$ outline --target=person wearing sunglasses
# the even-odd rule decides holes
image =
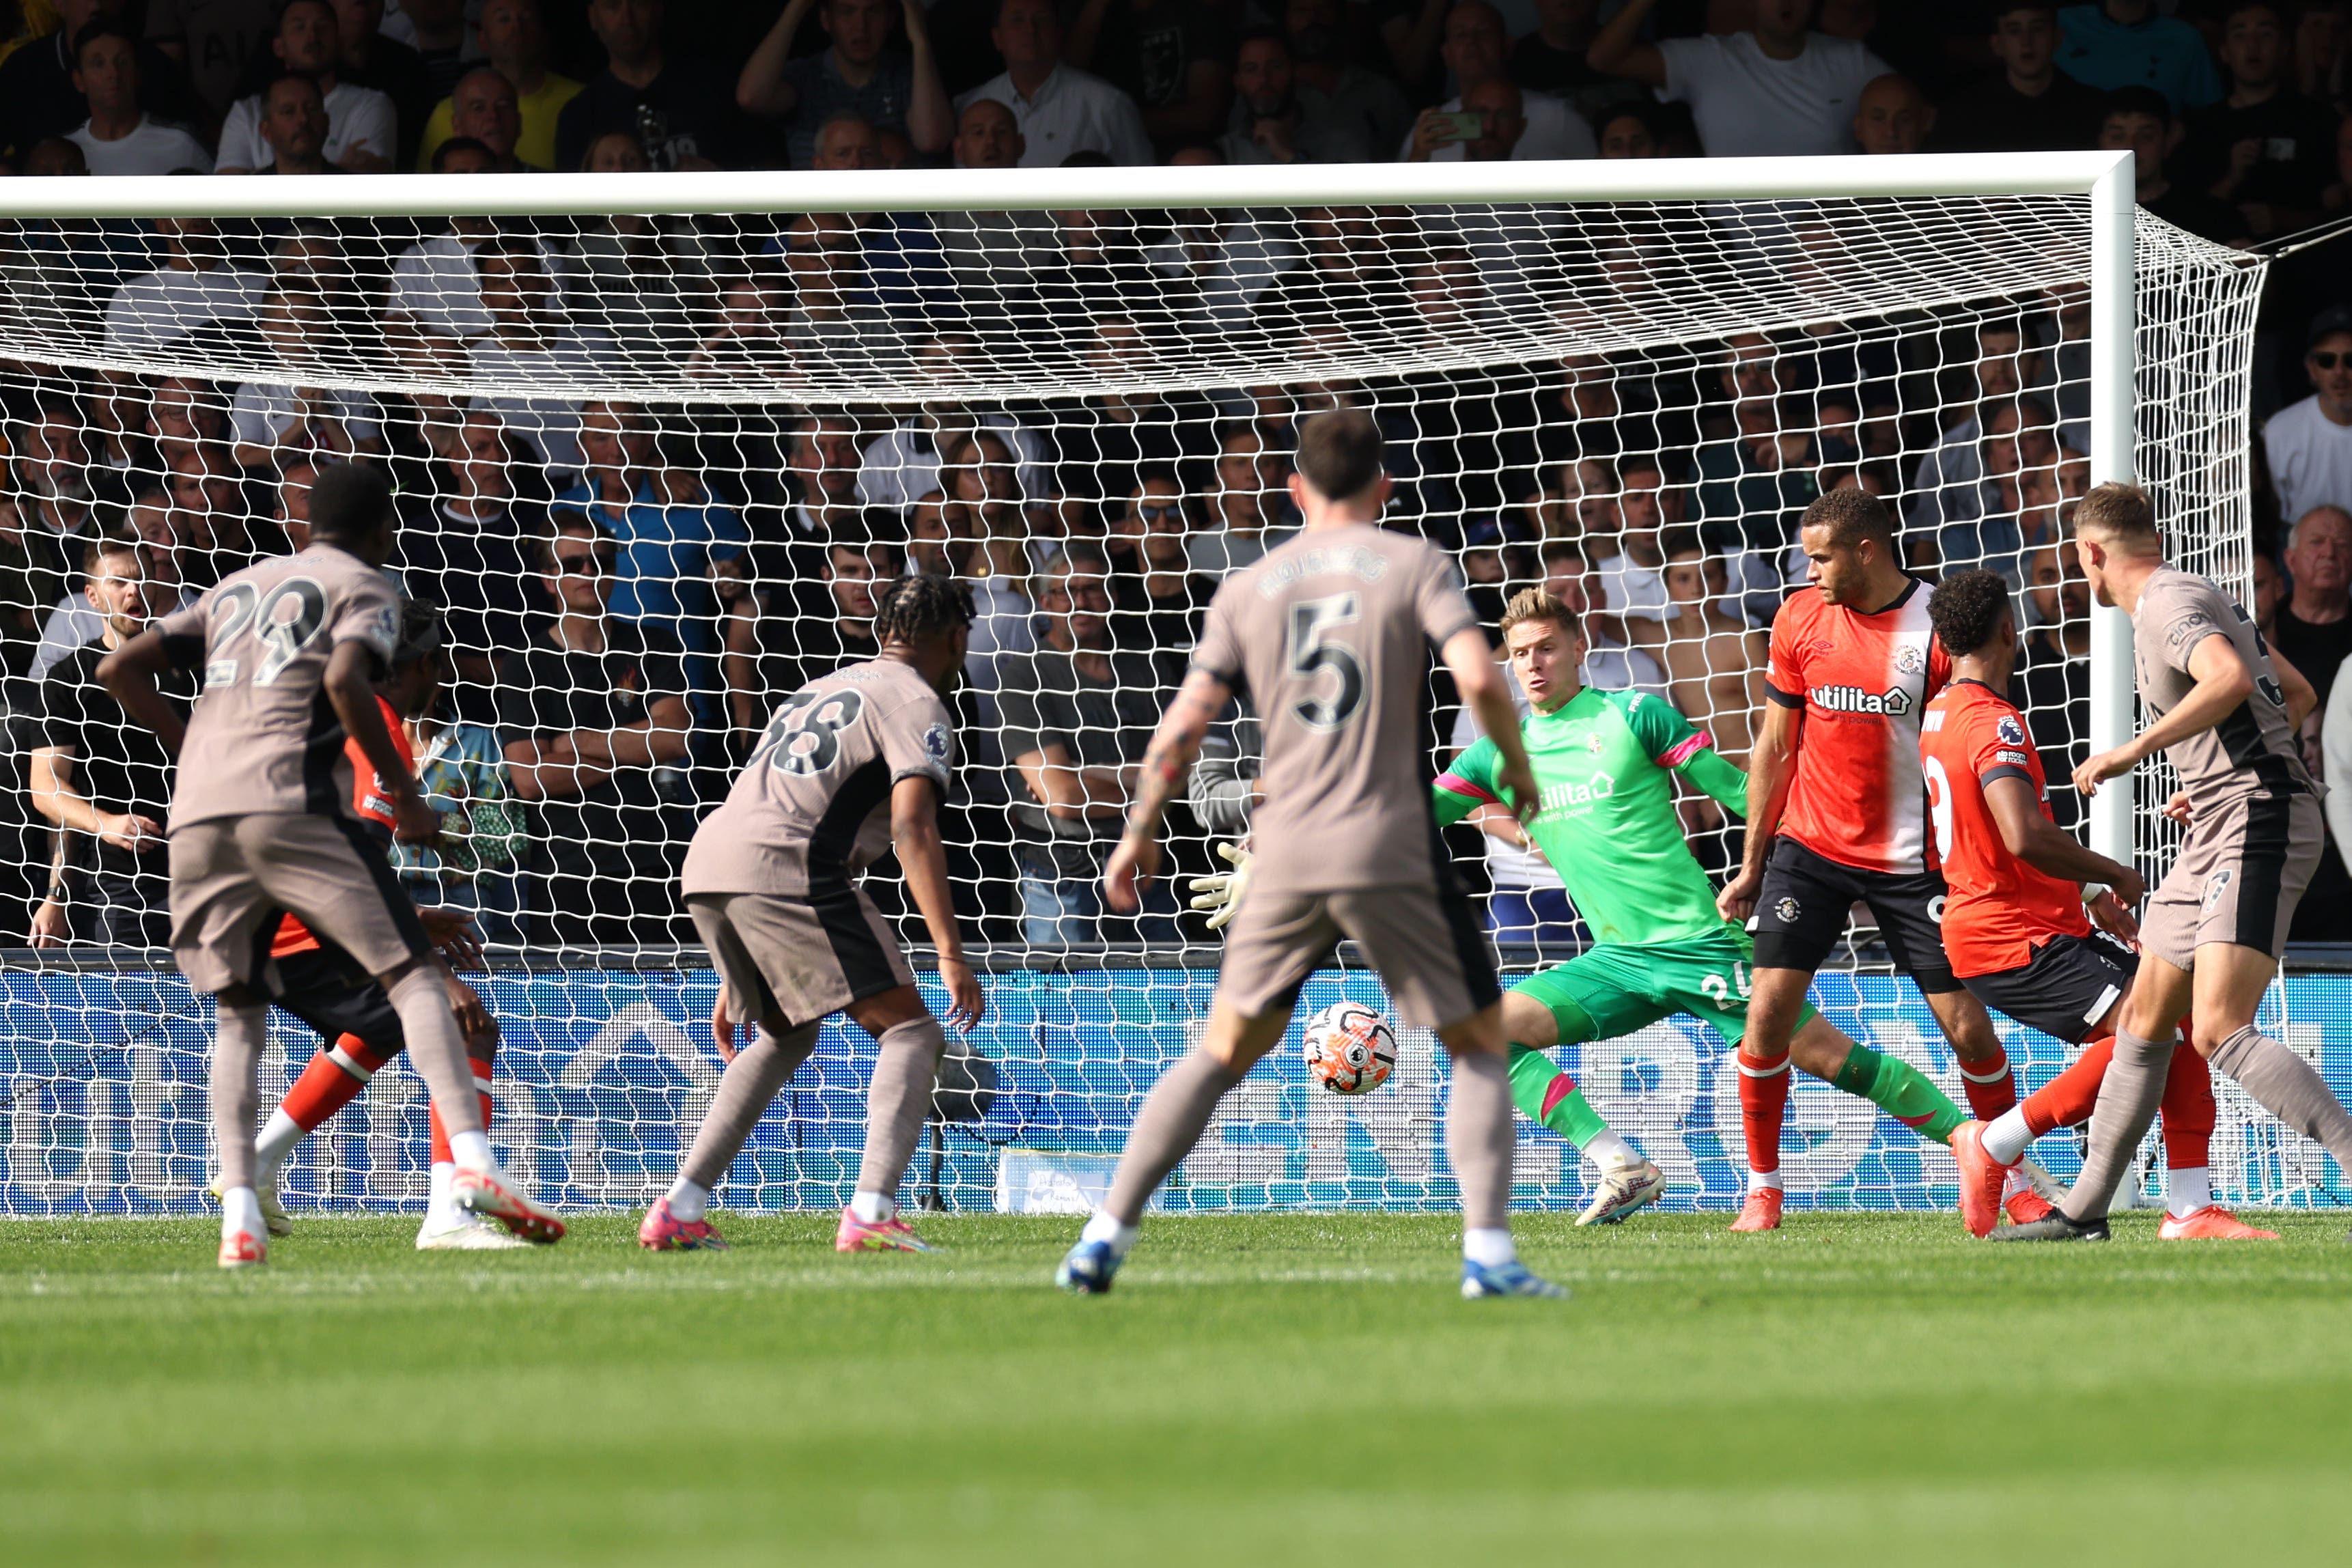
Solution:
[[[2303,363],[2314,394],[2270,418],[2263,431],[2264,449],[2283,517],[2290,525],[2318,507],[2352,508],[2352,303],[2336,303],[2320,312],[2309,325]]]

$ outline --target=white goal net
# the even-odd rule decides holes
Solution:
[[[1796,196],[1509,200],[1255,199],[1213,170],[1173,170],[1137,206],[1098,171],[1008,191],[1012,208],[835,213],[836,185],[629,182],[630,212],[583,216],[577,184],[387,181],[399,201],[508,208],[501,216],[227,216],[157,181],[115,217],[19,216],[0,232],[0,385],[14,515],[7,574],[11,921],[0,1082],[9,1115],[5,1212],[157,1212],[191,1207],[206,1169],[201,1060],[210,1018],[161,952],[163,855],[142,827],[169,802],[164,762],[88,680],[110,636],[304,536],[308,488],[324,463],[383,463],[400,491],[400,584],[446,617],[439,684],[409,727],[451,847],[398,858],[420,901],[473,909],[494,959],[476,983],[503,1023],[495,1142],[545,1196],[581,1206],[640,1204],[667,1181],[719,1070],[706,1029],[714,986],[674,891],[683,847],[782,695],[871,648],[871,584],[909,569],[962,576],[982,611],[964,689],[950,867],[992,1005],[910,1184],[953,1207],[1076,1207],[1105,1174],[1139,1100],[1205,1016],[1219,945],[1181,899],[1245,823],[1253,726],[1225,727],[1171,832],[1174,873],[1139,918],[1106,915],[1093,890],[1127,784],[1218,581],[1296,527],[1285,485],[1298,420],[1340,404],[1374,412],[1397,485],[1389,521],[1454,551],[1482,614],[1538,582],[1591,614],[1593,684],[1654,691],[1744,763],[1761,693],[1763,627],[1795,583],[1794,520],[1821,490],[1856,484],[1890,500],[1921,574],[1985,564],[2011,578],[2031,642],[2020,688],[2053,779],[2087,746],[2092,681],[2088,601],[2059,541],[2092,473],[2094,245],[2089,195]],[[2143,216],[2137,225],[2137,469],[2195,564],[2241,586],[2248,572],[2246,374],[2260,266]],[[1448,1205],[1433,1042],[1408,1030],[1396,1079],[1361,1100],[1316,1092],[1287,1049],[1234,1097],[1167,1198],[1175,1206]],[[1685,1018],[1569,1056],[1592,1102],[1667,1169],[1679,1205],[1728,1195],[1743,1162],[1727,1053]],[[836,1025],[733,1170],[721,1201],[751,1208],[837,1205],[856,1170],[869,1042]],[[1848,1097],[1799,1089],[1788,1173],[1796,1203],[1914,1207],[1949,1195],[1949,1163]],[[398,1068],[303,1148],[286,1177],[290,1206],[393,1206],[423,1194],[423,1091]],[[1546,868],[1462,827],[1449,840],[1508,963],[1522,968],[1584,940]],[[1820,999],[1850,1030],[1961,1087],[1927,1015],[1861,929]],[[1522,1199],[1572,1204],[1585,1178],[1550,1133],[1524,1128]],[[1685,822],[1711,869],[1736,859],[1736,826],[1694,798]],[[320,1042],[278,1016],[268,1088],[290,1079]],[[1467,739],[1439,678],[1425,737],[1434,763]],[[868,883],[912,946],[925,942],[887,861]],[[1381,993],[1342,958],[1301,1006]],[[2063,1058],[2021,1032],[2011,1047],[2031,1086]]]

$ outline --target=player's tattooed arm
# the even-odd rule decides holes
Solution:
[[[1105,869],[1105,896],[1111,909],[1125,913],[1139,908],[1140,892],[1157,872],[1160,853],[1159,828],[1168,805],[1181,795],[1193,762],[1212,722],[1232,699],[1232,687],[1213,674],[1197,667],[1187,675],[1152,739],[1139,769],[1126,830]]]

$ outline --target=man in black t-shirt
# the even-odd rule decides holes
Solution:
[[[1215,9],[1178,0],[1095,0],[1081,8],[1070,34],[1069,63],[1096,72],[1137,101],[1147,127],[1163,156],[1186,145],[1212,142],[1224,130],[1231,90],[1234,42],[1229,27]]]
[[[764,707],[770,710],[785,696],[848,664],[877,658],[881,647],[874,634],[875,586],[897,577],[900,569],[898,552],[885,541],[853,534],[828,541],[822,579],[831,614],[818,618],[769,619],[762,625],[761,673],[765,682]]]
[[[2043,0],[2012,4],[1994,0],[1989,45],[1997,68],[1979,80],[1958,90],[1938,105],[1929,152],[1992,153],[2088,149],[2095,143],[2105,106],[2103,94],[2058,70],[2054,63],[2061,36],[2054,5]]]
[[[2110,93],[2098,142],[2101,149],[2134,152],[2137,205],[2161,219],[2199,237],[2224,245],[2242,245],[2252,239],[2251,226],[2239,208],[2169,174],[2167,163],[2177,143],[2179,122],[2164,95],[2151,88],[2131,87]]]
[[[2231,84],[2224,100],[2189,113],[2186,139],[2174,163],[2179,180],[2237,207],[2250,231],[2259,238],[2291,232],[2322,220],[2322,190],[2334,182],[2336,117],[2325,103],[2293,91],[2289,73],[2290,28],[2282,6],[2272,0],[2241,0],[2228,7],[2219,56]]]
[[[103,537],[87,546],[85,595],[104,618],[100,638],[79,647],[54,665],[37,689],[27,775],[36,809],[60,831],[47,891],[32,921],[32,942],[40,947],[77,937],[113,947],[163,948],[169,944],[167,835],[173,763],[156,734],[131,720],[95,675],[98,662],[176,602],[176,590],[154,581],[146,550],[134,541]],[[164,697],[184,718],[194,698],[193,677],[174,673],[164,678]]]
[[[677,769],[688,753],[691,723],[681,647],[664,630],[609,615],[617,553],[614,542],[577,513],[558,514],[544,555],[542,582],[561,612],[500,665],[500,729],[515,796],[534,805],[537,852],[530,912],[547,936],[565,945],[664,943],[688,940],[672,895],[691,823],[669,797],[662,773]]]
[[[402,529],[394,559],[408,594],[442,608],[456,679],[451,697],[461,718],[492,725],[499,721],[493,692],[499,658],[523,646],[535,542],[544,534],[547,509],[540,500],[518,497],[513,478],[521,468],[499,415],[485,408],[463,414],[457,452],[429,468],[430,486],[402,496]]]
[[[663,0],[589,0],[586,19],[607,53],[608,65],[561,110],[557,125],[557,171],[578,171],[590,145],[601,135],[622,131],[637,136],[656,170],[730,167],[736,162],[740,126],[732,77],[698,59],[669,57],[662,45]]]

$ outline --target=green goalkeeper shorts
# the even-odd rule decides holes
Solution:
[[[1727,929],[1721,935],[1641,946],[1601,944],[1570,961],[1533,974],[1511,989],[1543,1003],[1555,1017],[1560,1045],[1619,1037],[1675,1014],[1688,1014],[1710,1025],[1728,1045],[1738,1046],[1744,1035],[1753,975],[1752,950],[1745,934]],[[1808,1001],[1796,1020],[1800,1028],[1817,1014]]]

